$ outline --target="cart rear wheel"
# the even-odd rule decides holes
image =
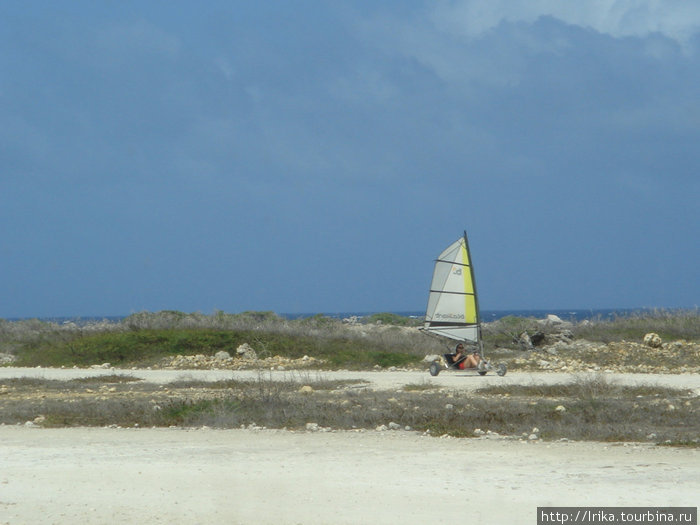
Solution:
[[[432,362],[429,368],[429,373],[430,371],[431,376],[436,376],[439,374],[440,370],[440,366],[438,362],[434,361],[435,362]]]
[[[507,368],[505,364],[502,363],[498,365],[497,369],[497,373],[499,376],[503,376],[506,374],[507,370]]]
[[[487,374],[487,371],[485,370],[479,370],[478,372],[480,376],[483,376]]]

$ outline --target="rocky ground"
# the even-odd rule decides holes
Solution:
[[[600,371],[620,373],[650,373],[659,374],[700,373],[700,344],[680,340],[662,344],[655,349],[646,344],[628,341],[605,343],[576,340],[567,342],[560,341],[552,344],[525,350],[497,349],[486,355],[494,361],[506,363],[509,371],[550,371],[574,373]],[[324,368],[324,361],[310,356],[294,359],[276,355],[265,357],[249,354],[231,356],[224,351],[223,355],[179,355],[165,358],[151,367],[173,370],[303,370]],[[401,369],[424,369],[438,355],[429,355],[419,364]],[[0,354],[0,365],[11,365],[11,356],[6,354],[5,359]],[[94,365],[94,368],[111,369],[111,364]]]
[[[647,344],[626,341],[607,343],[596,343],[583,340],[559,342],[523,352],[521,356],[513,358],[509,368],[534,371],[536,370],[570,372],[603,371],[622,373],[700,373],[700,344],[681,341],[662,343],[657,347],[652,347]]]
[[[316,368],[322,365],[323,361],[307,356],[297,359],[293,359],[277,355],[265,358],[249,357],[244,356],[233,358],[229,355],[223,356],[208,356],[200,355],[179,355],[163,359],[159,366],[164,369],[178,370],[294,370]]]
[[[700,343],[681,340],[664,342],[657,333],[647,333],[641,342],[623,341],[605,343],[576,339],[572,331],[575,325],[554,315],[549,315],[544,319],[536,320],[536,331],[525,331],[519,334],[517,348],[497,348],[487,355],[492,361],[505,363],[510,371],[550,371],[571,373],[594,372],[657,374],[700,373]],[[212,356],[179,356],[164,359],[161,364],[163,368],[170,369],[286,370],[295,369],[324,368],[324,361],[306,356],[300,359],[290,359],[278,355],[261,358],[249,345],[245,344],[237,349],[233,357],[225,352]],[[402,327],[377,324],[359,324],[355,319],[346,320],[346,328],[364,336],[371,332],[375,334],[386,332],[410,337],[419,330],[415,327]],[[439,355],[427,355],[419,365],[400,368],[406,370],[426,368]],[[488,333],[498,323],[485,323],[484,328]]]
[[[608,343],[600,343],[581,340],[560,340],[537,348],[533,346],[524,350],[496,349],[490,357],[496,362],[504,362],[510,371],[551,371],[575,373],[582,372],[647,373],[661,374],[690,373],[700,373],[700,344],[680,340],[651,346],[649,344],[625,341]],[[214,356],[196,355],[180,355],[163,359],[158,367],[177,370],[197,369],[212,370],[276,370],[323,369],[324,361],[307,356],[295,360],[277,355],[260,358],[248,347],[245,351],[239,350],[234,357],[223,351]],[[426,368],[428,363],[437,358],[437,354],[425,357],[421,364],[403,369],[415,369]]]

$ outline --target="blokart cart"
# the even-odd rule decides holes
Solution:
[[[504,363],[493,364],[482,357],[478,351],[474,353],[481,357],[476,367],[467,368],[463,366],[467,358],[464,354],[460,359],[455,359],[455,354],[449,353],[444,354],[439,358],[435,360],[430,364],[429,371],[432,376],[438,376],[442,370],[467,372],[472,371],[477,373],[481,376],[485,375],[490,371],[495,370],[498,376],[504,376],[507,372],[507,367]]]

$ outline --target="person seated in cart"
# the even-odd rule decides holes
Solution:
[[[458,343],[454,354],[445,354],[445,358],[450,366],[461,369],[477,368],[478,364],[481,358],[476,350],[471,354],[467,354],[465,347],[462,343]]]

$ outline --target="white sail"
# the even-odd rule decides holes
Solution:
[[[469,252],[467,237],[465,232],[464,236],[453,243],[440,254],[436,260],[423,330],[453,339],[479,343],[480,333],[478,303],[471,259]]]

